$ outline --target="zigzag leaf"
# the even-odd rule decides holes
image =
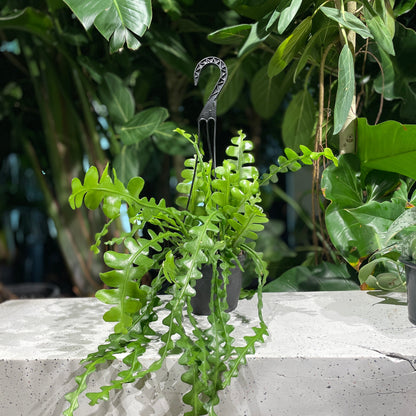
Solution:
[[[147,294],[143,289],[140,289],[140,278],[153,266],[154,262],[149,256],[150,248],[159,253],[162,249],[159,243],[172,236],[174,233],[160,233],[157,235],[150,230],[150,239],[140,238],[136,240],[130,237],[126,238],[123,245],[128,249],[129,253],[120,253],[113,251],[107,251],[104,255],[104,260],[107,266],[115,269],[100,275],[104,283],[114,288],[112,289],[104,289],[97,291],[96,297],[105,304],[116,305],[104,314],[104,320],[111,322],[118,322],[114,329],[115,333],[126,333],[133,321],[134,314],[142,308],[145,302]]]

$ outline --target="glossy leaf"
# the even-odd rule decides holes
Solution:
[[[416,0],[401,0],[394,5],[394,16],[397,17],[409,12],[413,9],[416,4]]]
[[[353,57],[348,45],[344,45],[339,57],[338,68],[338,84],[334,112],[334,134],[339,133],[343,127],[347,118],[353,100],[355,89],[354,62]]]
[[[249,52],[255,48],[261,43],[266,40],[269,34],[261,24],[257,22],[252,25],[249,33],[243,45],[240,49],[238,53],[238,58]]]
[[[358,270],[362,261],[375,251],[383,247],[385,234],[393,221],[405,209],[406,201],[394,199],[394,191],[400,183],[397,175],[380,171],[374,171],[363,180],[361,172],[361,166],[358,158],[352,154],[347,154],[339,157],[339,167],[331,166],[325,169],[322,176],[321,187],[324,195],[331,203],[326,210],[325,221],[331,241],[345,259]]]
[[[282,34],[292,22],[296,15],[302,3],[302,0],[291,0],[290,5],[289,5],[281,11],[279,21],[278,20],[277,33]]]
[[[407,125],[391,120],[379,124],[375,126],[370,126],[365,118],[359,118],[357,126],[357,135],[358,139],[357,148],[357,153],[363,165],[369,169],[378,169],[392,172],[396,172],[410,177],[416,180],[416,165],[415,161],[416,155],[416,125]]]
[[[282,136],[285,146],[292,148],[298,148],[301,144],[310,147],[313,145],[313,130],[316,118],[316,109],[312,97],[306,89],[297,93],[292,99],[284,115],[282,126]]]
[[[285,40],[281,43],[269,62],[268,71],[269,78],[275,76],[282,72],[293,59],[301,50],[304,46],[312,26],[312,17],[310,16],[303,20]]]
[[[152,15],[151,0],[64,0],[84,26],[87,31],[94,25],[106,39],[110,41],[110,51],[114,52],[120,49],[126,43],[129,48],[136,49],[141,45],[135,36],[142,36],[150,26]]]

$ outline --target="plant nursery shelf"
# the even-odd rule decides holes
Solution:
[[[264,295],[264,314],[270,335],[242,369],[239,376],[223,394],[217,412],[223,416],[265,416],[269,415],[312,416],[368,415],[413,416],[416,410],[416,328],[407,319],[406,295],[353,291],[347,292],[269,293]],[[74,299],[20,300],[6,302],[0,305],[0,416],[60,416],[67,405],[63,396],[75,386],[74,376],[80,369],[79,361],[103,342],[111,325],[102,321],[102,315],[107,307],[93,298]],[[181,371],[173,358],[169,360],[152,378],[114,393],[111,400],[94,407],[88,406],[88,399],[82,396],[76,415],[85,416],[178,416],[183,414],[186,408],[180,400],[187,387],[180,380]],[[236,330],[251,333],[250,324],[257,315],[255,301],[243,300],[232,314]],[[93,392],[107,381],[104,374],[93,374],[90,387]],[[156,356],[158,349],[157,345],[144,356],[143,364]],[[120,369],[121,363],[113,362],[114,376]]]

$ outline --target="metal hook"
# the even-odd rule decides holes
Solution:
[[[201,125],[205,123],[205,134],[211,159],[213,160],[213,167],[216,168],[216,117],[217,99],[226,82],[228,75],[227,65],[218,57],[211,56],[203,59],[196,65],[194,72],[194,79],[195,87],[198,83],[200,74],[203,68],[209,65],[216,65],[220,71],[220,76],[198,118],[198,137],[201,137]],[[213,125],[212,130],[212,138],[209,126],[211,120]]]

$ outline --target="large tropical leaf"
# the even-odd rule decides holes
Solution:
[[[81,22],[86,30],[90,29],[94,25],[106,39],[110,41],[110,51],[114,52],[120,49],[126,43],[128,48],[137,50],[141,42],[136,38],[142,36],[150,26],[152,15],[151,0],[64,0]]]
[[[357,148],[357,153],[363,165],[369,169],[378,169],[402,174],[410,177],[416,180],[416,125],[405,125],[392,120],[387,121],[375,126],[370,126],[363,117],[358,120],[358,128],[357,135],[358,139]]]
[[[397,189],[401,183],[397,174],[379,171],[373,171],[364,178],[361,172],[360,160],[353,153],[340,156],[338,167],[331,165],[323,173],[321,185],[324,195],[331,203],[326,210],[325,219],[328,232],[332,242],[344,258],[354,267],[358,269],[363,259],[382,247],[384,242],[385,234],[392,223],[405,209],[407,200],[395,197]]]

